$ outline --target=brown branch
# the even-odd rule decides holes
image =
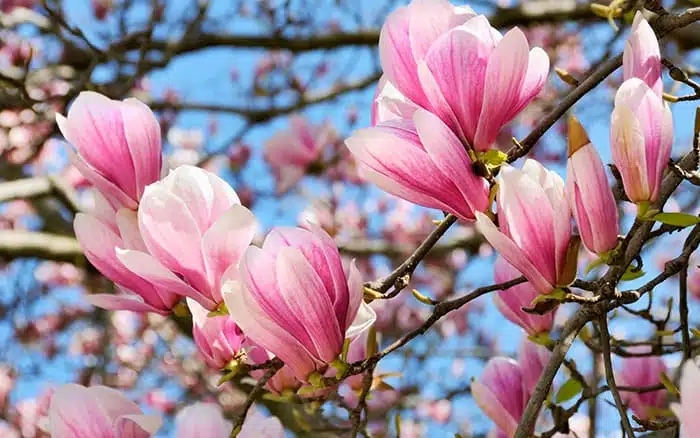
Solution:
[[[49,196],[54,196],[63,203],[74,213],[80,210],[79,202],[75,193],[72,187],[57,177],[51,176],[45,177],[37,176],[0,183],[0,202],[6,202],[14,200],[34,198]]]
[[[386,296],[391,297],[399,293],[401,289],[407,285],[409,281],[401,281],[399,285],[396,281],[411,275],[418,265],[438,241],[457,220],[456,216],[448,214],[441,222],[404,262],[391,272],[391,273],[384,277],[368,283],[365,286],[377,292],[384,293],[394,286],[394,291]]]
[[[600,335],[603,352],[602,350],[606,379],[609,387],[615,401],[616,408],[618,409],[624,432],[629,438],[635,438],[634,432],[626,412],[625,407],[615,382],[614,372],[612,362],[610,347],[610,339],[607,321],[607,315],[601,315],[598,321],[600,330]]]

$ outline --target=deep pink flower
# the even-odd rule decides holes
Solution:
[[[533,301],[540,293],[528,282],[511,287],[505,290],[499,291],[493,295],[493,299],[496,306],[505,318],[524,329],[528,335],[535,335],[549,332],[553,325],[556,312],[552,311],[542,315],[538,315],[525,312],[521,309],[531,307]],[[501,283],[512,280],[521,276],[522,274],[510,265],[504,258],[499,256],[494,265],[494,279],[496,283]]]
[[[472,382],[471,389],[474,400],[484,413],[508,436],[513,436],[523,414],[526,400],[523,385],[522,367],[514,360],[502,357],[497,357],[489,360],[483,373],[479,378]]]
[[[575,275],[575,264],[568,260],[567,254],[571,237],[571,217],[563,180],[553,171],[548,170],[537,161],[528,158],[521,170],[508,165],[503,165],[497,178],[499,186],[497,198],[499,230],[485,214],[477,212],[477,227],[493,247],[514,267],[525,276],[539,293],[548,294],[557,287],[569,284]]]
[[[618,386],[643,387],[658,385],[661,381],[660,376],[662,372],[667,372],[667,368],[663,360],[657,356],[643,357],[627,357],[622,359],[622,365],[616,374],[616,378]],[[666,390],[661,390],[638,393],[634,392],[621,391],[621,395],[625,403],[639,418],[646,419],[654,417],[665,405]],[[657,409],[657,413],[652,411]]]
[[[612,157],[622,177],[625,192],[631,201],[637,203],[646,203],[653,202],[658,198],[664,171],[668,163],[673,142],[673,122],[670,109],[656,93],[641,79],[632,78],[625,81],[617,91],[614,109],[611,116],[611,143]]]
[[[593,144],[591,144],[583,128],[573,116],[569,120],[569,157],[567,165],[567,193],[570,207],[577,224],[582,241],[588,250],[599,255],[609,252],[617,246],[617,237],[619,233],[619,228],[617,206],[608,181],[604,165]]]
[[[324,148],[335,140],[336,136],[335,130],[330,124],[312,125],[303,117],[299,115],[293,115],[289,117],[290,129],[278,132],[264,144],[264,158],[271,168],[277,182],[277,193],[284,193],[294,186],[308,171],[310,166],[321,159]]]
[[[542,345],[537,344],[525,338],[524,338],[520,346],[517,360],[521,367],[523,376],[523,389],[526,395],[527,400],[530,396],[534,391],[535,387],[545,367],[549,361],[551,356],[551,352],[547,348]]]
[[[403,95],[417,105],[436,114],[457,134],[458,138],[478,151],[489,150],[503,126],[509,122],[539,94],[545,82],[549,67],[549,58],[541,48],[530,49],[524,34],[516,27],[503,36],[491,26],[483,15],[477,15],[468,7],[454,7],[448,1],[415,0],[407,6],[399,8],[389,16],[381,31],[379,44],[380,60],[386,79]]]
[[[487,181],[473,172],[471,160],[457,137],[438,117],[427,111],[419,109],[415,111],[412,119],[391,120],[371,128],[360,130],[346,140],[346,144],[357,160],[365,177],[389,193],[419,205],[452,213],[466,221],[474,220],[474,211],[485,211],[488,207],[489,186]]]
[[[141,102],[132,98],[117,102],[95,92],[81,92],[71,106],[67,118],[57,113],[56,121],[64,137],[75,147],[77,154],[69,150],[72,162],[80,171],[105,197],[115,210],[121,207],[136,209],[146,186],[158,180],[161,176],[162,164],[160,128],[157,120],[149,108]]]
[[[346,337],[352,337],[375,319],[374,313],[363,301],[363,288],[360,274],[353,262],[346,276],[339,253],[332,238],[317,226],[311,225],[309,230],[298,228],[276,228],[269,233],[261,248],[249,246],[237,271],[228,272],[230,279],[224,286],[224,295],[230,314],[249,339],[283,360],[298,378],[305,381],[312,372],[321,371],[340,354]],[[368,316],[360,323],[351,327],[361,307],[360,316]]]
[[[191,313],[193,322],[193,338],[198,349],[208,366],[215,369],[221,369],[225,367],[233,360],[238,358],[244,351],[244,343],[246,339],[241,330],[228,315],[214,316],[208,316],[208,311],[195,301],[188,298],[187,303]]]
[[[141,409],[133,402],[124,397],[119,391],[103,386],[84,387],[74,384],[66,384],[56,390],[52,397],[49,412],[49,426],[52,438],[147,438],[153,436],[160,427],[162,419],[157,416],[142,414]]]

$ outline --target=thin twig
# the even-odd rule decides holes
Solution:
[[[607,315],[602,315],[599,319],[600,335],[603,352],[603,358],[606,377],[607,382],[614,399],[617,408],[619,412],[625,434],[630,438],[635,438],[634,432],[626,412],[625,407],[615,382],[614,374],[610,349],[610,340],[607,322]]]

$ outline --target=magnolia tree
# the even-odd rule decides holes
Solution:
[[[700,370],[694,359],[700,348],[700,260],[695,252],[700,242],[700,116],[692,102],[700,99],[696,49],[700,44],[700,8],[684,2],[614,0],[611,4],[538,0],[452,4],[448,0],[378,1],[108,1],[1,1],[0,57],[0,192],[2,277],[0,375],[0,435],[4,437],[358,437],[695,437],[700,435]]]

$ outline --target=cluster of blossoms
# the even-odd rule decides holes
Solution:
[[[257,232],[257,219],[227,182],[213,173],[186,163],[166,172],[162,156],[161,126],[148,107],[134,98],[116,102],[94,92],[84,92],[73,102],[67,117],[56,116],[60,131],[76,151],[70,150],[71,163],[98,192],[93,211],[76,214],[74,230],[88,260],[118,287],[118,294],[90,294],[87,301],[105,309],[178,315],[187,308],[193,319],[193,338],[204,361],[212,369],[235,372],[241,363],[261,364],[276,356],[285,364],[266,385],[277,394],[303,387],[345,365],[340,358],[347,340],[346,361],[366,359],[368,338],[377,315],[363,300],[363,277],[354,262],[344,263],[332,237],[315,223],[303,228],[273,228],[259,247],[252,244]],[[473,223],[500,255],[494,272],[498,283],[524,276],[528,280],[495,295],[497,309],[532,337],[551,331],[555,314],[535,315],[524,310],[538,297],[570,285],[576,277],[579,242],[603,261],[611,259],[617,246],[619,229],[617,208],[602,160],[580,123],[571,116],[568,127],[569,155],[566,180],[531,158],[520,169],[508,164],[506,154],[494,152],[503,129],[544,89],[550,61],[543,49],[530,47],[524,33],[515,28],[503,35],[468,7],[454,7],[446,1],[417,0],[391,14],[381,32],[379,47],[383,72],[372,108],[372,127],[359,130],[345,142],[365,177],[388,192],[406,201],[455,215],[463,223]],[[628,199],[638,205],[638,216],[646,216],[660,194],[661,182],[674,139],[670,109],[663,103],[658,42],[649,24],[637,13],[624,55],[624,82],[618,90],[611,119],[610,148]],[[138,406],[110,388],[66,385],[54,393],[49,411],[49,426],[54,437],[82,436],[149,437],[161,427],[159,418],[142,414]],[[476,401],[505,437],[512,437],[549,355],[547,348],[525,340],[518,359],[494,358],[471,388]],[[267,142],[265,157],[276,175],[280,194],[322,164],[324,147],[338,139],[329,125],[315,126],[295,116],[290,129]],[[215,405],[196,404],[183,410],[176,419],[178,436],[227,437],[232,428]],[[283,436],[282,426],[251,411],[240,436]],[[686,428],[693,400],[687,381],[697,381],[697,368],[687,364],[682,385],[683,405],[674,409]],[[654,380],[630,369],[662,371],[663,363],[628,363],[622,368],[625,381],[634,386]],[[657,390],[626,401],[641,418],[663,403]],[[352,390],[361,389],[362,376],[354,376],[346,382]],[[572,233],[572,216],[580,236]]]

